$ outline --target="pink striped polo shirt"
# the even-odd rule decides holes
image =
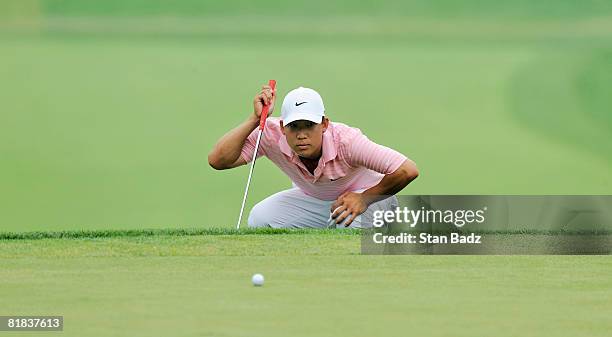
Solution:
[[[346,191],[355,191],[369,188],[378,184],[385,174],[389,174],[397,170],[407,158],[399,152],[371,141],[357,128],[350,127],[342,123],[330,122],[327,131],[323,133],[322,154],[315,171],[312,175],[290,147],[280,127],[279,118],[271,117],[267,119],[266,124],[258,153],[258,158],[263,155],[267,157],[283,171],[292,181],[294,185],[298,187],[306,194],[321,200],[334,200]],[[249,163],[252,159],[258,132],[258,127],[247,138],[241,152],[241,157]]]

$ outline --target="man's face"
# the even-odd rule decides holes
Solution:
[[[318,124],[307,120],[298,120],[284,126],[281,120],[281,127],[288,143],[292,150],[301,157],[311,159],[317,159],[321,156],[322,150],[322,142],[323,134],[327,129],[329,122],[327,118],[323,118],[323,122]]]

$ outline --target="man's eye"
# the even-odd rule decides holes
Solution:
[[[300,124],[297,123],[295,124],[292,123],[287,126],[293,131],[302,130],[307,130],[312,128],[316,123],[309,121],[308,122],[304,122]]]

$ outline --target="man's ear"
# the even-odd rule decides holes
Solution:
[[[281,119],[279,122],[280,128],[283,134],[284,136],[285,134],[285,132],[283,122]]]
[[[322,121],[323,131],[323,132],[327,132],[326,131],[329,125],[329,120],[328,118],[324,116]]]

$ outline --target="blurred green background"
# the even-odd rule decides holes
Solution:
[[[207,155],[217,139],[252,113],[252,98],[269,78],[278,80],[279,96],[300,85],[316,88],[323,96],[330,119],[361,128],[373,140],[401,151],[418,163],[422,176],[401,193],[406,194],[611,194],[612,183],[612,1],[450,1],[334,1],[56,0],[1,0],[0,5],[0,231],[235,225],[249,167],[217,172],[207,165]],[[258,162],[247,207],[267,196],[290,186],[290,181],[265,159]]]

